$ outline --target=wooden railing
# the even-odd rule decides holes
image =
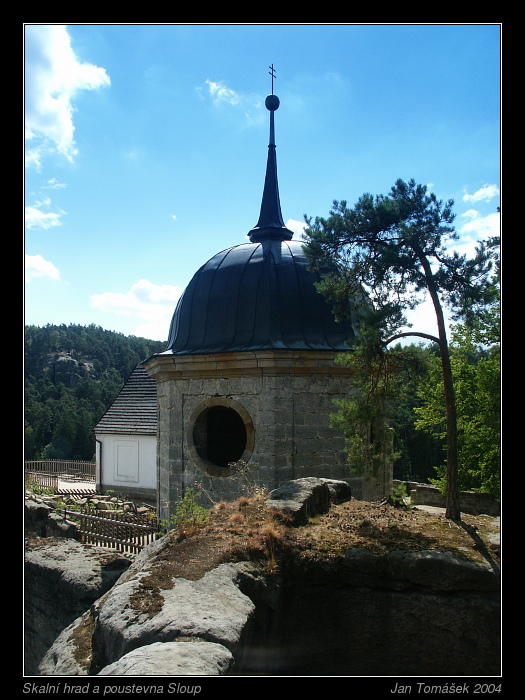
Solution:
[[[25,481],[38,486],[52,490],[55,495],[76,495],[80,496],[87,495],[92,495],[98,493],[96,486],[94,481],[84,479],[81,477],[73,477],[69,475],[41,472],[25,471]]]
[[[25,468],[26,472],[42,472],[54,474],[68,475],[69,478],[75,478],[88,481],[95,481],[96,477],[96,462],[73,460],[29,460],[25,462]]]
[[[58,489],[58,484],[59,478],[58,474],[54,473],[50,473],[39,471],[28,471],[26,468],[25,475],[25,480],[34,484],[37,484],[42,487],[51,489],[55,490]]]
[[[149,520],[143,516],[125,513],[106,511],[97,511],[97,515],[86,509],[75,511],[63,509],[64,518],[70,518],[77,523],[82,542],[114,549],[126,553],[138,553],[148,544],[156,540],[159,531],[158,524],[154,521]]]

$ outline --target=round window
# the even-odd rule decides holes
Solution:
[[[248,461],[253,447],[253,425],[247,412],[242,406],[233,400],[222,397],[215,397],[204,402],[193,412],[191,421],[190,430],[191,447],[201,464],[211,476],[225,476],[229,474],[228,464],[241,460]]]

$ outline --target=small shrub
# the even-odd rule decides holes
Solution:
[[[269,573],[277,573],[279,567],[276,554],[277,554],[277,548],[283,541],[282,533],[273,521],[265,523],[261,529],[261,534],[265,541],[265,551],[267,558],[267,566]]]
[[[169,529],[174,529],[178,530],[179,534],[190,534],[207,523],[209,519],[209,511],[205,508],[197,504],[196,499],[200,496],[200,492],[194,492],[193,488],[189,488],[182,499],[177,506],[175,512],[168,521],[162,521],[161,525]]]
[[[398,484],[393,486],[393,492],[390,498],[391,504],[397,507],[404,507],[406,504],[404,500],[407,494],[406,487],[402,484]]]

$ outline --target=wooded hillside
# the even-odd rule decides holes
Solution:
[[[114,400],[133,368],[152,354],[164,350],[166,343],[122,334],[95,326],[63,325],[25,326],[25,459],[49,458],[91,460],[95,452],[93,428]]]

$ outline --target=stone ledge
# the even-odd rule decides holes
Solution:
[[[309,376],[316,375],[353,376],[349,368],[335,364],[335,357],[341,353],[334,351],[305,351],[283,350],[281,351],[256,351],[183,356],[167,355],[154,356],[144,363],[144,367],[149,375],[161,381],[172,379],[236,377],[271,375]]]
[[[305,477],[287,482],[270,493],[266,503],[269,508],[289,519],[292,525],[306,524],[308,518],[328,511],[332,503],[338,503],[350,500],[351,496],[350,486],[344,481],[313,477]]]

